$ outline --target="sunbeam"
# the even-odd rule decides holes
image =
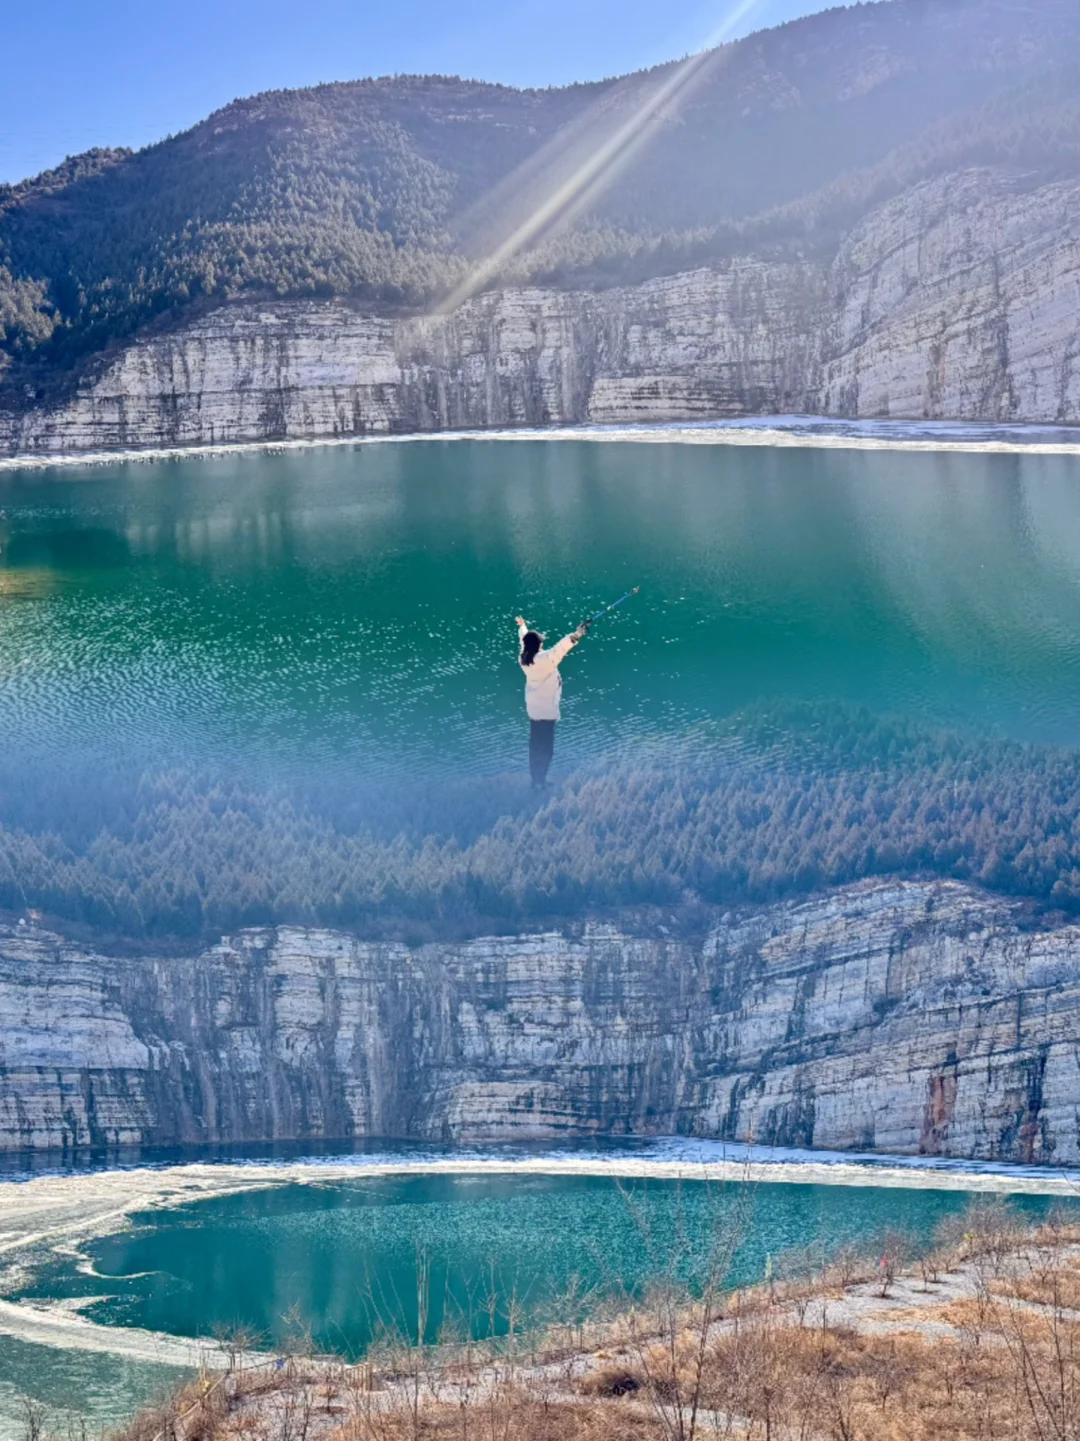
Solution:
[[[584,158],[576,161],[568,175],[545,176],[540,182],[540,197],[504,239],[492,247],[445,299],[439,311],[446,314],[488,286],[512,259],[552,227],[572,223],[641,149],[678,104],[684,102],[696,83],[720,58],[716,50],[747,16],[762,5],[765,0],[740,0],[707,37],[701,49],[678,64],[638,102],[629,117],[608,134],[602,133],[612,108],[612,95],[607,91],[569,137],[557,138],[547,156],[528,162],[500,188],[503,216],[513,208],[513,193],[533,184],[537,169],[563,171],[568,154],[585,150]]]

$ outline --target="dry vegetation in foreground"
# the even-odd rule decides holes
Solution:
[[[357,1366],[295,1355],[266,1368],[234,1357],[224,1375],[199,1377],[162,1406],[142,1413],[111,1441],[469,1441],[690,1441],[718,1436],[780,1441],[1064,1441],[1080,1436],[1080,1228],[1058,1220],[1025,1229],[1003,1204],[979,1203],[954,1227],[937,1252],[910,1268],[896,1266],[897,1244],[873,1265],[849,1257],[811,1279],[783,1280],[742,1292],[725,1292],[720,1276],[694,1301],[666,1286],[607,1321],[515,1335],[496,1344],[385,1348]]]

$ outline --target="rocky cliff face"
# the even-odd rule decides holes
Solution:
[[[503,1138],[525,1136],[683,1133],[782,1144],[1062,1163],[1080,1160],[1080,926],[1024,930],[1019,907],[953,883],[869,882],[801,903],[723,917],[705,940],[642,938],[595,926],[575,939],[553,934],[406,949],[327,932],[284,928],[244,932],[192,959],[106,958],[26,927],[0,933],[0,1146],[6,1149],[322,1137]]]
[[[1033,190],[997,171],[971,171],[922,184],[874,212],[850,235],[831,262],[737,258],[718,266],[607,291],[509,290],[479,296],[448,315],[391,319],[361,312],[343,302],[232,303],[172,333],[137,341],[86,376],[75,398],[55,408],[0,414],[0,453],[46,454],[134,447],[181,446],[498,426],[696,419],[791,411],[834,415],[1074,423],[1080,420],[1080,185],[1067,181]]]

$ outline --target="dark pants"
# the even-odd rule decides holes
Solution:
[[[545,783],[554,752],[555,721],[547,720],[531,720],[529,760],[532,785],[536,788],[542,787]]]

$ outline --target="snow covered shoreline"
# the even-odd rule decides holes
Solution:
[[[705,422],[677,422],[634,425],[593,425],[403,433],[275,441],[250,441],[201,446],[172,447],[0,457],[0,472],[77,468],[188,459],[208,460],[226,456],[268,454],[331,448],[360,448],[374,445],[476,441],[573,441],[826,449],[928,453],[1080,455],[1080,429],[1042,425],[1016,426],[957,422],[844,420],[799,416],[779,416]]]
[[[212,1198],[291,1185],[316,1186],[408,1175],[608,1177],[620,1181],[648,1180],[725,1185],[765,1183],[948,1190],[982,1194],[1080,1197],[1080,1174],[1063,1170],[887,1157],[854,1157],[840,1153],[761,1148],[663,1137],[638,1150],[553,1150],[515,1156],[503,1151],[463,1149],[453,1154],[373,1152],[365,1155],[276,1161],[250,1160],[131,1166],[93,1171],[8,1176],[0,1182],[0,1267],[10,1292],[47,1254],[77,1256],[81,1269],[93,1266],[82,1250],[91,1241],[126,1228],[133,1214],[169,1209]],[[209,1343],[98,1323],[81,1314],[79,1303],[0,1300],[0,1334],[37,1345],[106,1353],[174,1367],[204,1364]]]

